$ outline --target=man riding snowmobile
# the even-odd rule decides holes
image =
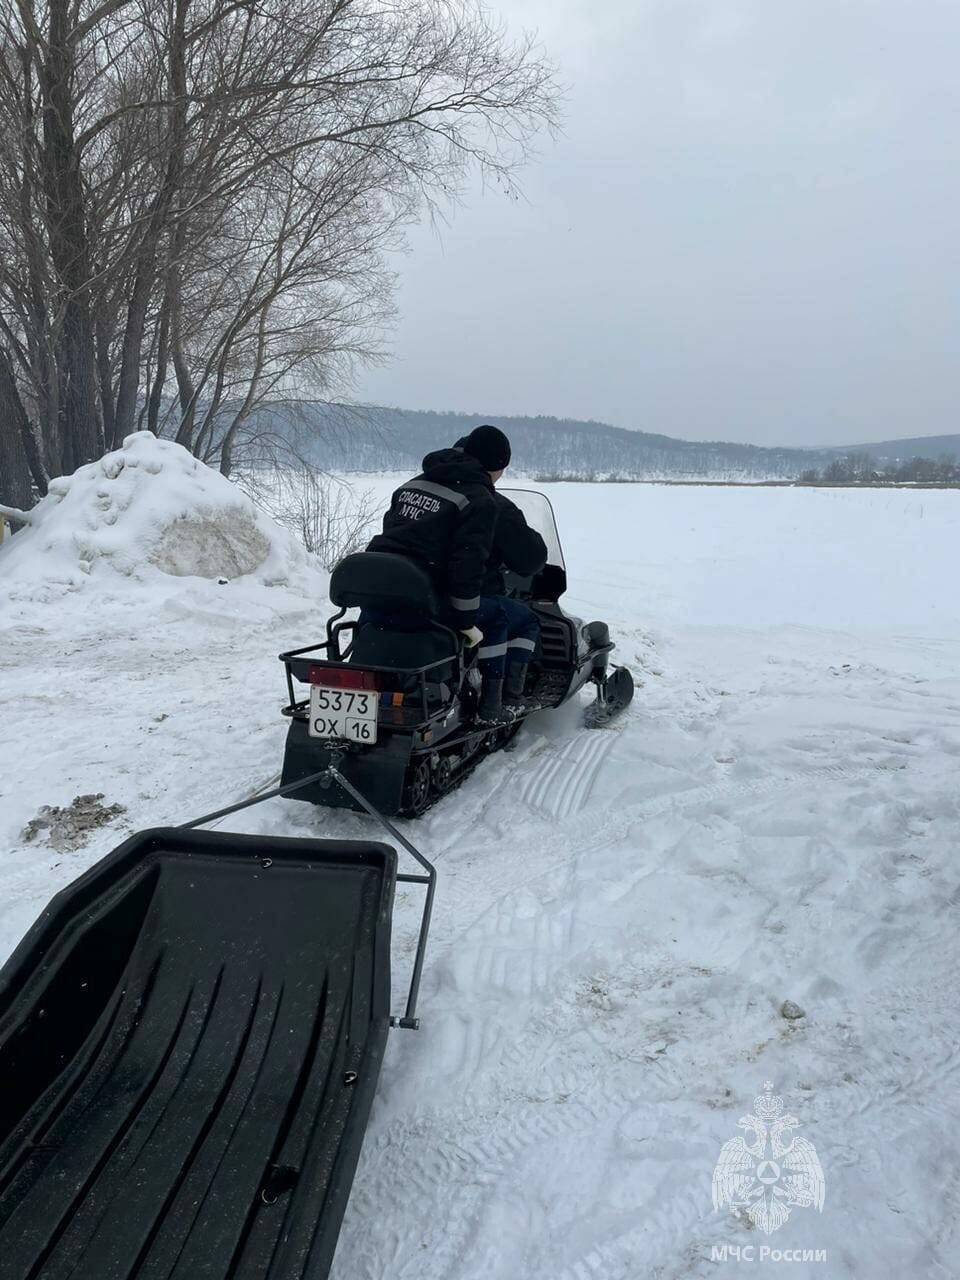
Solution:
[[[494,426],[483,424],[451,448],[436,451],[424,457],[422,473],[394,492],[380,532],[369,542],[368,551],[405,555],[426,568],[446,603],[451,626],[462,634],[468,647],[479,645],[478,662],[482,683],[476,722],[485,725],[510,724],[519,710],[525,710],[522,695],[527,663],[536,646],[537,622],[531,611],[519,603],[485,594],[483,587],[493,565],[495,586],[500,565],[514,558],[512,547],[495,550],[498,515],[508,506],[526,527],[518,510],[505,499],[501,503],[493,488],[512,456],[507,435]],[[504,678],[510,657],[512,702],[503,703]],[[531,558],[527,542],[520,552],[524,564]],[[517,523],[508,516],[506,532]]]
[[[492,551],[482,589],[482,598],[499,607],[506,630],[505,673],[502,703],[507,710],[517,716],[540,705],[524,696],[528,666],[536,650],[539,637],[539,621],[531,608],[522,602],[506,596],[505,571],[531,578],[546,565],[548,551],[542,536],[530,527],[520,509],[504,495],[495,492],[497,515]]]
[[[329,595],[336,612],[326,619],[325,640],[282,653],[289,701],[282,711],[290,719],[281,778],[283,787],[306,780],[296,795],[304,801],[334,808],[363,808],[366,799],[385,815],[416,817],[460,784],[486,756],[506,747],[527,717],[503,712],[502,671],[531,659],[527,672],[510,671],[535,706],[553,710],[576,700],[590,686],[597,698],[583,713],[586,726],[602,728],[629,705],[634,689],[629,669],[609,663],[613,645],[606,622],[573,617],[560,605],[567,588],[566,569],[553,512],[546,495],[524,490],[494,494],[492,486],[501,469],[457,447],[427,457],[424,473],[399,488],[373,549],[345,556],[331,573]],[[464,574],[463,544],[480,549],[480,568]],[[532,611],[536,625],[522,634],[517,628],[517,603]],[[500,651],[485,655],[483,676],[477,662],[480,647]],[[324,768],[336,768],[343,780],[321,777]],[[481,695],[485,703],[483,721],[476,719]],[[475,643],[466,648],[456,625]],[[356,621],[346,616],[351,609],[361,610]]]

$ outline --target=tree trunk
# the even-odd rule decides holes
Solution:
[[[36,486],[45,495],[48,477],[59,473],[61,453],[58,376],[52,342],[49,303],[45,288],[45,266],[46,250],[40,229],[43,218],[42,197],[37,188],[42,185],[43,161],[35,108],[35,82],[34,53],[40,54],[27,42],[21,47],[23,122],[23,164],[18,193],[21,227],[25,252],[25,272],[23,305],[28,321],[25,327],[24,344],[28,353],[25,370],[31,382],[36,402],[36,431],[31,430],[28,421],[24,446]],[[12,365],[10,361],[10,377],[13,382]]]
[[[194,434],[197,396],[183,345],[182,324],[183,311],[180,269],[177,260],[182,248],[182,233],[177,233],[174,245],[174,263],[171,269],[168,284],[168,294],[170,314],[170,348],[177,381],[181,419],[175,439],[177,443],[192,451]]]
[[[150,392],[148,407],[147,429],[155,435],[159,434],[159,417],[169,361],[169,303],[166,293],[162,307],[157,347],[157,366]]]
[[[121,367],[116,406],[115,440],[132,429],[136,406],[148,307],[157,281],[157,265],[160,247],[179,188],[183,165],[186,125],[186,101],[185,26],[190,0],[176,0],[173,25],[168,51],[168,71],[170,102],[166,166],[163,183],[154,200],[139,252],[138,261],[123,340]]]
[[[154,235],[147,235],[137,273],[123,337],[121,367],[116,403],[116,410],[111,447],[117,448],[122,438],[136,429],[135,417],[141,369],[141,359],[148,304],[156,279],[155,263],[158,242]]]
[[[260,311],[258,325],[258,340],[256,358],[245,397],[230,427],[223,438],[220,451],[221,456],[220,469],[224,477],[229,477],[233,466],[234,447],[240,430],[249,417],[254,407],[265,364],[267,345],[267,325],[271,309],[271,302],[266,302]]]
[[[103,436],[97,408],[95,347],[89,295],[89,255],[79,157],[76,150],[73,123],[74,49],[69,40],[70,21],[68,0],[50,0],[48,41],[44,69],[43,171],[51,257],[60,283],[62,314],[59,330],[61,465],[67,471],[102,454]]]
[[[105,443],[115,448],[116,416],[112,382],[112,371],[110,357],[110,344],[112,336],[112,327],[101,313],[96,319],[96,358]]]
[[[0,503],[17,508],[26,509],[33,505],[34,497],[31,464],[25,445],[28,438],[33,441],[37,462],[39,462],[39,451],[17,389],[8,353],[0,347]],[[37,486],[41,493],[46,493],[46,482],[41,469],[42,484]]]

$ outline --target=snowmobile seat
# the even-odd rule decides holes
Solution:
[[[389,614],[436,618],[440,612],[440,605],[432,582],[424,569],[405,556],[380,552],[359,552],[347,556],[336,565],[330,579],[330,598],[337,607],[367,609]]]
[[[0,973],[0,1251],[4,1280],[323,1280],[329,1270],[379,1074],[389,1023],[389,944],[397,854],[386,845],[160,829],[133,836],[53,900]]]

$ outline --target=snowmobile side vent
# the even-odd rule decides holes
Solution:
[[[356,668],[325,666],[319,664],[311,666],[309,673],[309,683],[322,685],[338,689],[380,691],[388,688],[388,682],[383,673]]]
[[[571,627],[566,619],[551,618],[541,615],[540,645],[542,660],[545,666],[550,667],[569,664],[572,652]]]

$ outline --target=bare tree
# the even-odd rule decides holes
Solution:
[[[556,121],[556,84],[530,39],[512,41],[475,0],[139,0],[5,0],[0,11],[0,114],[7,125],[0,140],[0,340],[38,457],[29,459],[21,431],[20,463],[35,486],[93,456],[140,425],[169,434],[229,473],[263,405],[278,397],[326,395],[355,360],[375,357],[392,284],[384,257],[423,208],[455,197],[468,170],[476,165],[508,188],[531,152],[536,131]]]
[[[239,484],[260,507],[268,512],[275,521],[295,534],[309,552],[317,556],[324,567],[330,571],[345,556],[363,548],[375,531],[379,505],[369,491],[357,488],[346,479],[326,473],[302,461],[296,467],[286,464],[247,469],[239,477]]]

